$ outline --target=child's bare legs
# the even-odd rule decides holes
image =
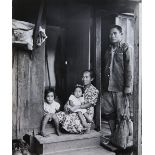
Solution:
[[[88,123],[92,123],[93,121],[94,120],[90,119],[88,114],[86,113],[83,114],[85,118]],[[91,128],[91,125],[87,128],[86,133],[89,133]]]
[[[54,122],[56,132],[59,137],[61,134],[60,130],[59,129],[59,121],[56,115],[54,114],[52,118]]]
[[[41,135],[45,137],[46,136],[47,136],[45,133],[45,127],[49,120],[49,119],[53,120],[55,127],[57,135],[61,135],[60,131],[59,130],[59,121],[56,115],[54,114],[48,114],[44,116],[42,123],[41,131]]]
[[[87,128],[89,127],[88,123],[87,123],[83,114],[81,113],[83,112],[78,111],[78,115],[83,126]]]
[[[45,127],[47,123],[52,116],[54,114],[46,114],[43,119],[41,129],[41,135],[45,137],[46,136],[45,131]]]
[[[92,123],[93,121],[94,120],[90,119],[88,114],[86,113],[83,114],[86,119],[88,123]]]

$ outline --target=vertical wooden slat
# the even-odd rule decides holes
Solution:
[[[30,101],[29,91],[28,87],[29,88],[28,84],[30,79],[28,78],[29,76],[29,57],[28,53],[23,52],[25,51],[19,50],[18,53],[18,79],[17,83],[18,94],[17,111],[17,130],[17,137],[20,138],[21,138],[22,133],[22,129],[26,128],[28,126],[29,122],[29,117],[30,119],[29,112],[31,108],[30,107],[31,102]]]
[[[96,17],[96,44],[95,59],[95,63],[96,79],[96,85],[97,89],[101,92],[101,17],[102,16],[98,15]],[[101,110],[100,97],[99,95],[99,99],[95,109],[95,112],[96,110],[95,114],[96,120],[95,118],[96,124],[96,126],[99,131],[101,128]]]
[[[45,44],[42,45],[42,46],[35,51],[33,60],[30,60],[29,54],[24,51],[20,50],[16,52],[18,52],[17,69],[18,76],[17,83],[17,92],[16,115],[16,125],[17,125],[16,129],[17,133],[16,138],[22,138],[22,136],[26,133],[31,132],[32,134],[33,129],[38,129],[40,126],[41,121],[43,114],[43,109],[44,89],[44,82],[45,52]]]
[[[135,87],[134,88],[134,120],[134,145],[136,148],[136,155],[141,155],[141,117],[142,119],[141,114],[141,54],[139,48],[139,16],[139,4],[137,4],[135,8],[135,14],[136,18],[135,25],[135,42],[134,46],[135,54],[135,67],[134,75],[135,73],[134,83]]]
[[[37,49],[34,54],[34,58],[32,62],[32,65],[30,73],[31,73],[31,87],[30,92],[31,110],[30,115],[29,128],[36,128],[40,127],[41,120],[43,116],[43,110],[44,92],[44,83],[45,65],[45,43],[43,43],[42,46]],[[35,111],[35,115],[34,113]]]
[[[16,114],[17,112],[17,63],[18,65],[17,60],[17,53],[15,49],[13,47],[13,60],[12,64],[13,62],[12,67],[13,67],[12,70],[12,137],[14,140],[17,136],[17,129],[16,131],[17,127],[17,118],[16,120],[17,116]]]

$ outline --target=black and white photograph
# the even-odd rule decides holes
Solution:
[[[142,99],[141,42],[141,14],[142,0],[12,0],[12,64],[11,62],[12,81],[12,155],[142,155]]]

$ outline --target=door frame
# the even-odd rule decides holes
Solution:
[[[134,132],[133,145],[134,149],[136,152],[136,154],[141,155],[141,150],[142,150],[141,146],[142,138],[141,140],[142,120],[142,104],[141,95],[142,97],[141,88],[141,51],[139,47],[140,41],[140,20],[141,20],[139,16],[141,12],[141,4],[139,3],[137,3],[134,8],[134,14],[136,19],[135,21],[135,25],[134,30],[135,28],[134,35],[134,56],[138,57],[137,58],[137,71],[135,77],[137,78],[134,80],[138,80],[138,82],[136,86],[137,92],[136,97],[133,102],[134,102],[133,108],[133,112],[134,118],[133,116]],[[95,20],[94,31],[95,29],[94,33],[95,37],[94,38],[95,42],[94,40],[94,62],[95,60],[94,66],[96,74],[96,87],[99,89],[100,93],[102,89],[101,88],[101,25],[101,18],[103,13],[108,13],[107,11],[101,10],[97,10],[95,13],[94,22]],[[97,107],[96,108],[96,114],[97,125],[98,129],[101,129],[101,94],[99,98],[99,103]],[[114,12],[111,12],[111,14],[114,14]]]

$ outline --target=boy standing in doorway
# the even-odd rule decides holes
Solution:
[[[115,26],[111,27],[109,36],[110,42],[109,48],[106,51],[104,56],[103,65],[103,96],[102,111],[105,116],[107,116],[112,135],[113,134],[116,128],[116,123],[120,121],[121,116],[123,113],[122,107],[124,103],[125,98],[129,98],[127,97],[132,93],[133,85],[133,62],[132,51],[130,47],[125,43],[122,42],[122,38],[123,34],[122,31],[122,27],[121,27],[117,25],[113,25]],[[129,104],[128,106],[128,115],[129,113]]]

